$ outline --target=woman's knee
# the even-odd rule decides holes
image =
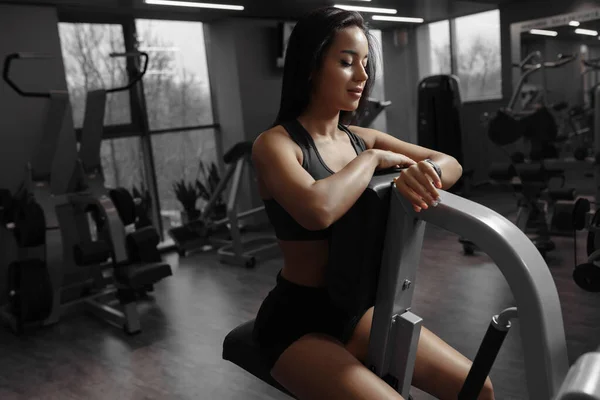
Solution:
[[[478,397],[478,400],[493,400],[495,399],[493,386],[490,378],[488,377],[486,380],[484,385]]]

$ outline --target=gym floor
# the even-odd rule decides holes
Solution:
[[[277,271],[281,268],[281,259],[263,262],[255,270],[221,265],[213,254],[194,254],[180,260],[176,254],[165,256],[174,267],[174,276],[157,285],[154,302],[141,306],[143,333],[133,338],[101,321],[82,315],[73,315],[56,326],[19,338],[6,330],[0,330],[0,398],[4,400],[21,399],[240,399],[249,400],[282,399],[289,398],[232,364],[221,359],[222,340],[232,328],[254,317],[262,300],[274,284]],[[423,318],[426,326],[468,357],[473,359],[492,315],[514,304],[511,292],[503,277],[487,255],[464,256],[456,235],[428,226],[426,235],[413,306],[415,312]],[[558,248],[547,259],[561,299],[570,363],[582,354],[597,348],[600,335],[600,294],[587,293],[578,288],[571,278],[573,267],[573,238],[559,237],[554,239]],[[527,399],[526,386],[518,322],[509,333],[491,372],[497,399]],[[511,195],[494,193],[471,198],[515,220],[516,204]],[[579,234],[577,242],[580,263],[584,253],[584,234]],[[431,399],[428,395],[414,389],[414,399]]]

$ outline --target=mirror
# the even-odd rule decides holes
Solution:
[[[600,19],[581,21],[564,16],[550,21],[556,24],[537,24],[523,25],[520,34],[518,59],[513,48],[512,70],[514,82],[527,75],[520,88],[517,82],[513,87],[512,109],[525,111],[538,109],[543,106],[552,114],[556,123],[558,143],[556,145],[559,157],[573,157],[579,160],[589,157],[593,147],[593,91],[600,82]]]
[[[579,105],[586,106],[590,105],[589,91],[598,83],[600,68],[584,65],[583,60],[596,60],[600,58],[600,20],[594,21],[581,22],[573,21],[570,25],[566,25],[541,29],[533,29],[521,33],[521,60],[525,59],[531,53],[539,51],[543,61],[556,61],[560,55],[577,55],[575,62],[566,63],[556,68],[543,68],[537,74],[532,74],[526,85],[528,89],[524,89],[526,99],[534,99],[537,87],[537,97],[545,95],[547,103],[567,102],[571,106]],[[512,73],[519,73],[519,69],[515,68]],[[519,61],[513,59],[513,63]]]

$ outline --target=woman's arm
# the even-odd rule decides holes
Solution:
[[[253,144],[252,159],[261,181],[271,196],[301,225],[308,230],[318,230],[327,228],[345,214],[362,194],[370,182],[376,168],[387,168],[397,165],[413,165],[414,161],[400,154],[376,150],[368,150],[356,157],[341,170],[325,179],[315,180],[301,165],[298,158],[299,149],[285,132],[274,129],[261,134]]]
[[[442,189],[447,189],[453,186],[462,175],[463,170],[461,165],[454,157],[437,151],[413,144],[400,140],[388,134],[373,129],[354,126],[349,126],[350,130],[362,137],[369,149],[379,149],[386,150],[405,155],[417,162],[427,159],[430,159],[440,166],[442,173]]]
[[[319,230],[327,228],[349,209],[355,202],[368,185],[379,162],[374,151],[365,152],[350,162],[347,166],[337,173],[324,179],[316,181],[299,163],[296,144],[292,141],[286,133],[274,129],[263,133],[254,141],[252,156],[253,163],[261,180],[271,196],[302,226],[309,230]]]

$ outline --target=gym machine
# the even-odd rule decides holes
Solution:
[[[398,172],[386,172],[373,177],[367,189],[350,211],[333,225],[331,256],[335,260],[330,263],[327,271],[328,287],[334,301],[347,310],[357,310],[371,305],[375,307],[366,366],[390,385],[404,397],[408,399],[422,319],[410,311],[426,222],[469,239],[492,258],[507,280],[517,305],[494,316],[458,399],[476,399],[513,320],[519,318],[529,399],[600,399],[600,353],[585,354],[569,370],[566,342],[561,309],[555,284],[544,259],[524,233],[503,216],[479,204],[440,189],[441,204],[416,214],[409,201],[396,191],[393,182]],[[261,348],[252,339],[254,319],[235,328],[223,340],[223,357],[285,393],[290,394],[272,378],[262,362]]]
[[[573,279],[580,288],[590,292],[600,292],[600,208],[595,211],[590,211],[590,203],[585,199],[579,199],[576,210],[573,214],[573,223],[576,231],[584,229],[588,231],[586,245],[586,257],[584,263],[578,264],[577,257],[577,247],[575,242],[574,249],[574,262],[575,268],[573,272]]]
[[[22,308],[37,309],[36,318],[29,318],[37,322],[46,319],[55,319],[52,310],[57,310],[60,305],[60,296],[54,296],[53,289],[46,289],[59,287],[64,283],[67,287],[76,282],[87,281],[90,276],[90,270],[75,270],[65,271],[62,266],[62,239],[53,194],[69,191],[76,160],[64,159],[61,165],[70,172],[60,177],[51,179],[54,156],[58,150],[59,138],[68,133],[70,112],[69,96],[67,90],[40,92],[22,90],[10,76],[11,65],[18,61],[26,62],[34,60],[53,58],[45,54],[29,53],[15,53],[7,56],[4,61],[2,76],[7,85],[22,97],[47,99],[49,103],[41,139],[38,143],[26,168],[25,178],[17,192],[13,196],[8,190],[4,190],[2,213],[2,235],[5,243],[14,237],[16,241],[18,260],[4,260],[3,266],[8,265],[8,270],[11,276],[16,278],[19,272],[27,271],[31,277],[27,282],[36,281],[47,286],[43,293],[52,296],[50,301],[47,297],[33,305],[34,298],[24,299],[17,295],[18,290],[9,288],[9,303],[22,302]],[[2,310],[3,316],[15,331],[19,320],[11,317],[14,316]],[[38,271],[39,276],[33,276],[34,271]],[[46,271],[38,266],[44,264]],[[51,309],[47,309],[46,304],[51,304]],[[26,282],[21,283],[24,290]],[[43,232],[43,238],[38,234]]]
[[[520,64],[513,65],[521,70],[522,74],[507,106],[498,110],[488,121],[488,135],[495,144],[503,146],[513,143],[523,137],[530,145],[529,158],[521,153],[513,156],[514,162],[522,162],[527,158],[534,161],[550,158],[556,158],[558,153],[554,145],[557,139],[558,129],[553,115],[549,110],[550,105],[545,104],[545,100],[539,104],[532,105],[527,109],[517,110],[517,104],[527,79],[535,73],[542,72],[546,69],[555,69],[560,68],[576,60],[577,56],[560,54],[557,61],[543,61],[540,51],[530,53]]]
[[[565,171],[568,166],[559,160],[548,158],[555,156],[556,150],[552,144],[556,139],[557,127],[554,118],[546,106],[542,105],[526,111],[514,111],[524,84],[531,75],[546,68],[559,68],[573,61],[577,57],[560,55],[557,62],[542,62],[540,52],[532,52],[520,64],[514,65],[524,71],[507,107],[498,111],[489,121],[488,132],[490,140],[502,148],[523,138],[531,142],[530,160],[526,160],[523,153],[516,153],[510,156],[511,161],[507,163],[499,163],[492,165],[489,175],[493,182],[511,185],[517,196],[518,202],[518,212],[516,225],[524,232],[537,235],[532,239],[536,247],[544,257],[549,252],[555,249],[555,244],[551,239],[551,235],[571,235],[573,231],[571,216],[578,196],[574,188],[565,187]],[[462,241],[465,254],[472,254],[477,247],[467,241]],[[561,181],[560,187],[550,187],[550,181]]]
[[[226,171],[202,212],[200,218],[182,226],[170,229],[169,233],[176,244],[179,254],[183,256],[188,252],[208,245],[219,247],[217,251],[220,262],[233,265],[238,265],[253,268],[256,264],[258,258],[268,258],[279,254],[278,243],[275,237],[260,237],[248,240],[243,240],[240,225],[240,220],[257,215],[264,212],[264,206],[255,208],[242,212],[238,212],[238,193],[242,178],[246,169],[252,171],[251,153],[252,149],[252,142],[240,142],[233,146],[223,157],[226,166]],[[226,217],[218,220],[213,220],[214,213],[218,202],[225,193],[230,185],[227,203]],[[220,228],[227,226],[229,237],[225,238],[215,234]]]
[[[418,87],[418,111],[417,115],[418,145],[439,151],[452,156],[462,165],[464,164],[461,112],[462,108],[462,103],[458,78],[453,75],[433,75],[420,80]],[[464,169],[462,178],[451,188],[453,193],[461,191],[464,196],[468,197],[472,185],[473,169]]]
[[[577,258],[577,246],[574,247],[575,268],[573,272],[573,278],[577,285],[586,291],[595,292],[600,292],[600,209],[597,202],[599,198],[600,190],[600,85],[596,85],[593,93],[594,115],[594,142],[595,162],[594,167],[596,179],[596,199],[595,210],[593,210],[589,201],[585,199],[578,200],[577,204],[573,211],[572,217],[575,230],[581,230],[585,229],[588,231],[586,247],[586,253],[587,257],[584,263],[578,265]]]
[[[369,98],[368,101],[367,106],[363,113],[355,122],[356,126],[366,127],[370,127],[374,121],[379,115],[384,110],[391,105],[391,101],[383,101],[377,100],[373,98]]]
[[[17,259],[10,264],[11,282],[9,308],[3,315],[14,331],[21,332],[31,326],[43,326],[55,323],[75,306],[83,306],[88,311],[112,323],[123,327],[127,333],[134,334],[141,330],[135,301],[152,290],[153,284],[172,274],[170,266],[162,262],[156,247],[156,239],[145,233],[126,235],[125,227],[113,202],[108,196],[95,194],[89,191],[77,152],[74,132],[63,124],[61,129],[46,130],[41,143],[55,151],[40,151],[29,165],[28,179],[23,186],[24,194],[4,202],[17,212],[7,214],[4,206],[4,220],[9,223],[1,227],[12,232],[18,245]],[[37,283],[28,271],[39,270],[40,264],[46,268],[46,275],[40,274],[40,278],[48,277],[46,296],[43,300],[33,295]],[[15,54],[8,57],[4,65],[3,77],[20,95],[29,95],[8,78],[12,61],[24,58],[37,58],[37,56]],[[61,162],[52,170],[52,159],[61,154]],[[30,310],[51,304],[46,312],[34,312]],[[29,309],[31,318],[23,317],[22,309]],[[37,239],[29,243],[22,240],[31,236]],[[116,297],[121,310],[111,304]],[[45,232],[45,238],[37,238],[39,232]],[[71,279],[72,274],[79,275],[77,279]],[[53,118],[64,118],[62,114]],[[37,204],[38,208],[28,205]]]
[[[595,108],[595,91],[597,84],[587,91],[584,84],[590,74],[600,71],[600,59],[585,59],[582,57],[581,61],[583,69],[581,78],[584,97],[582,100],[582,105],[576,105],[570,108],[568,112],[567,122],[570,129],[565,141],[569,144],[575,159],[579,161],[585,161],[590,157],[594,157],[591,151],[594,147],[594,135],[593,131]]]
[[[149,227],[151,223],[146,215],[141,215],[139,205],[140,199],[134,199],[130,192],[125,188],[116,188],[110,189],[105,186],[105,181],[101,159],[101,147],[104,134],[104,122],[106,111],[106,100],[108,94],[127,91],[135,87],[143,78],[147,70],[149,56],[144,52],[133,52],[129,53],[111,53],[109,57],[114,58],[124,57],[129,58],[139,58],[143,59],[141,68],[133,78],[125,85],[109,89],[98,89],[86,92],[86,104],[81,136],[79,143],[79,157],[84,175],[87,190],[94,196],[99,198],[109,196],[117,208],[119,215],[126,227],[135,223],[137,227]]]

